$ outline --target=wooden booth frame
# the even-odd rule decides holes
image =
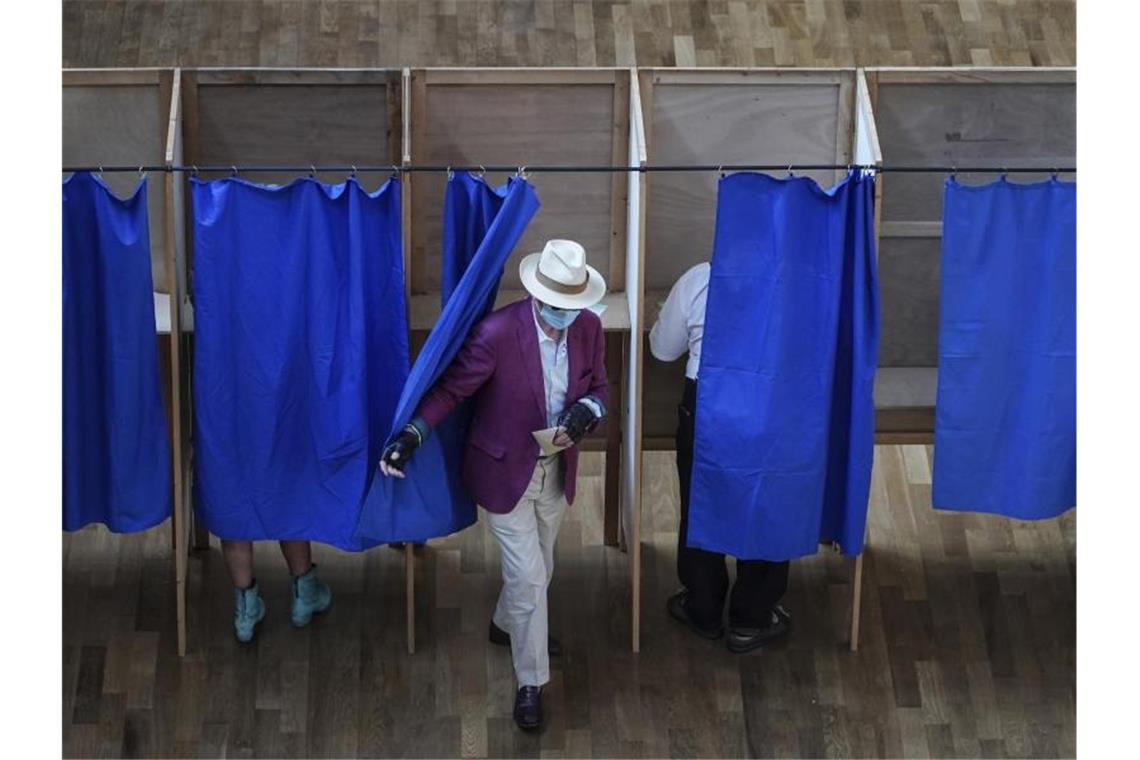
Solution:
[[[170,166],[181,162],[180,70],[141,68],[137,69],[64,69],[63,76],[64,164]],[[188,453],[186,418],[189,398],[183,393],[181,316],[177,294],[182,292],[180,237],[184,220],[176,212],[182,193],[171,172],[146,174],[152,267],[155,278],[155,319],[160,361],[164,366],[164,400],[167,406],[172,463],[172,493],[171,536],[175,590],[177,654],[183,656],[187,647],[187,558],[189,544],[184,456]],[[144,179],[129,174],[103,178],[117,192],[127,191],[127,185]],[[149,113],[140,120],[139,110]]]
[[[526,165],[644,165],[644,141],[634,71],[626,68],[417,68],[404,71],[405,109],[403,164],[446,166],[513,165],[536,186],[542,206],[506,266],[496,307],[524,297],[517,273],[518,260],[528,252],[540,249],[545,238],[573,237],[584,244],[592,262],[606,277],[608,288],[603,316],[611,413],[601,428],[582,443],[583,450],[605,451],[603,541],[608,546],[621,546],[631,554],[631,641],[634,652],[639,650],[640,606],[640,442],[630,445],[629,431],[640,429],[640,347],[630,346],[631,325],[640,325],[641,263],[645,205],[635,203],[645,178],[640,172],[529,174]],[[440,220],[445,174],[439,173],[405,174],[405,242],[412,345],[418,351],[440,312]],[[414,650],[414,626],[409,616],[409,652]],[[488,179],[493,185],[510,175],[491,173]]]

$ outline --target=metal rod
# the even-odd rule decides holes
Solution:
[[[314,172],[354,173],[375,172],[402,173],[485,172],[570,173],[667,172],[719,172],[764,171],[794,172],[799,171],[831,171],[857,169],[888,173],[941,173],[954,174],[977,173],[1076,173],[1076,167],[1035,166],[926,166],[847,164],[789,164],[739,165],[704,164],[700,165],[649,165],[645,166],[593,165],[572,166],[562,165],[522,165],[518,166],[496,165],[326,165],[322,166],[302,165],[234,165],[81,166],[63,167],[62,172],[120,173],[125,172],[182,172],[191,173],[292,172],[310,174]]]

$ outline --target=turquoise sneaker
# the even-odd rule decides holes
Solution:
[[[327,585],[320,581],[317,575],[317,568],[314,563],[304,575],[293,577],[293,590],[291,616],[292,624],[297,627],[306,626],[311,620],[314,614],[323,612],[331,606],[332,596],[331,591]]]
[[[265,617],[266,608],[259,594],[256,581],[247,589],[234,588],[235,605],[234,620],[235,635],[239,641],[245,643],[251,641],[255,633],[256,626]]]

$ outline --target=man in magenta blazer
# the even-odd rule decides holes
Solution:
[[[513,716],[523,730],[536,730],[541,723],[541,687],[549,681],[549,657],[561,648],[548,633],[547,590],[553,571],[553,547],[564,513],[575,497],[579,441],[604,417],[607,394],[603,333],[599,317],[587,309],[600,301],[607,290],[602,275],[586,264],[583,246],[568,240],[550,240],[542,252],[529,255],[520,264],[520,280],[532,296],[491,313],[473,328],[456,358],[422,400],[413,420],[385,450],[379,467],[385,475],[403,477],[403,465],[432,430],[460,403],[471,397],[475,406],[463,456],[463,480],[470,494],[486,510],[488,523],[501,548],[503,587],[490,624],[490,641],[510,646],[518,685]],[[545,455],[532,432],[555,429],[553,444],[561,450]]]

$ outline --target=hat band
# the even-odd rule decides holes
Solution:
[[[537,268],[535,270],[536,278],[540,284],[549,289],[560,294],[567,295],[579,295],[586,292],[589,281],[589,271],[586,272],[586,278],[580,285],[567,285],[556,281],[548,277]]]

